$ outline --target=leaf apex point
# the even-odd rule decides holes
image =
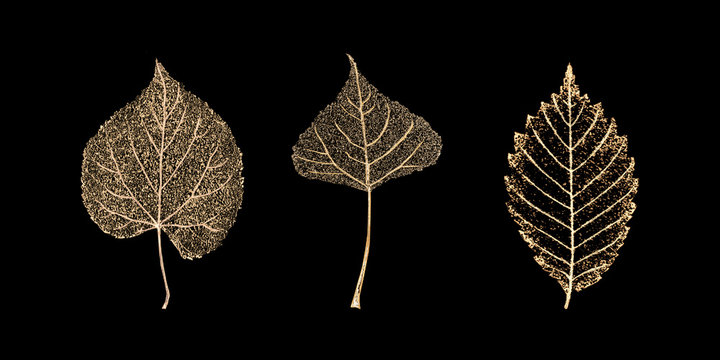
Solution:
[[[161,64],[157,58],[155,60],[155,69],[156,75],[162,72],[167,72],[167,71],[162,64],[162,62]]]
[[[565,83],[568,84],[574,84],[575,79],[575,75],[574,75],[572,66],[569,62],[565,73]]]
[[[353,72],[358,72],[356,61],[354,59],[350,54],[346,53],[346,57],[347,56],[350,63],[351,70],[351,74]]]

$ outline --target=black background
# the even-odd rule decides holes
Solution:
[[[28,93],[45,98],[27,108],[41,114],[27,123],[42,140],[33,145],[46,165],[21,188],[32,187],[39,198],[29,205],[34,236],[22,241],[31,248],[16,257],[26,278],[15,298],[33,310],[19,310],[34,319],[23,333],[33,337],[38,328],[62,329],[73,323],[102,338],[104,334],[169,333],[207,346],[222,335],[248,346],[256,338],[280,343],[288,339],[307,339],[310,345],[336,338],[381,338],[390,343],[405,337],[421,345],[452,343],[458,349],[545,339],[550,348],[570,338],[575,344],[646,340],[657,348],[681,344],[706,318],[711,297],[707,292],[702,248],[712,240],[694,225],[705,211],[691,200],[702,196],[708,180],[691,178],[696,169],[715,167],[700,157],[710,136],[698,135],[697,125],[707,126],[700,112],[708,103],[702,84],[709,82],[707,25],[691,15],[643,12],[583,12],[572,18],[531,12],[519,18],[511,12],[471,14],[462,8],[416,15],[386,14],[379,9],[365,12],[366,20],[333,14],[299,17],[249,13],[214,21],[214,12],[158,19],[98,18],[92,22],[51,27],[37,41],[11,54],[28,68]],[[228,123],[244,156],[245,196],[235,224],[219,249],[196,261],[183,260],[163,234],[165,265],[172,296],[167,311],[160,310],[164,295],[154,231],[122,241],[105,234],[90,219],[81,201],[80,174],[83,147],[104,121],[139,94],[151,81],[156,58],[176,80],[211,106]],[[572,63],[582,93],[588,93],[592,102],[602,102],[607,116],[616,118],[620,135],[626,133],[640,183],[631,229],[618,258],[600,282],[573,296],[569,310],[563,310],[564,294],[559,285],[537,266],[506,210],[503,177],[508,171],[507,154],[513,151],[513,132],[523,131],[526,116],[559,89],[567,64]],[[362,259],[365,238],[366,194],[351,188],[304,179],[293,168],[290,149],[321,109],[333,100],[348,77],[349,66],[345,53],[352,54],[365,77],[385,95],[425,118],[444,140],[438,164],[383,185],[373,192],[372,241],[360,312],[349,307]]]

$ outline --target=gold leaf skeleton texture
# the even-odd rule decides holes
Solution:
[[[297,172],[305,177],[348,186],[367,192],[367,236],[362,266],[352,301],[351,307],[360,309],[360,296],[369,252],[371,221],[371,191],[388,180],[409,174],[435,163],[442,146],[440,137],[423,118],[412,113],[398,102],[392,101],[377,91],[358,70],[354,59],[348,54],[351,66],[349,78],[333,103],[329,104],[315,119],[310,128],[300,135],[300,139],[293,148],[292,158]]]
[[[524,133],[515,133],[515,153],[508,156],[511,172],[504,178],[510,198],[507,204],[509,212],[520,227],[520,233],[534,253],[534,259],[550,276],[558,281],[566,295],[564,307],[568,308],[573,291],[579,291],[598,282],[616,258],[629,230],[627,225],[635,208],[633,198],[638,188],[638,179],[633,178],[635,160],[627,155],[628,142],[625,136],[618,136],[615,119],[605,119],[601,103],[591,104],[586,94],[581,96],[572,68],[569,64],[559,94],[552,94],[550,103],[542,103],[537,116],[528,116]]]
[[[83,153],[82,174],[82,196],[84,204],[93,221],[106,233],[118,238],[129,238],[156,229],[161,269],[166,291],[163,309],[167,307],[170,296],[162,255],[161,233],[165,232],[184,259],[199,258],[217,248],[234,222],[243,195],[242,155],[227,124],[207,104],[183,88],[182,84],[171,78],[163,66],[156,60],[155,75],[149,86],[134,100],[116,112],[101,127],[97,134],[89,140]]]

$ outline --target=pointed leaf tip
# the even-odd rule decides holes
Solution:
[[[155,64],[156,62],[155,71],[155,76],[158,76],[161,72],[167,73],[167,71],[157,58],[155,58]]]
[[[357,65],[354,59],[350,54],[346,53],[347,58],[348,57],[351,67],[351,74],[356,73],[358,72]]]
[[[575,77],[573,71],[572,66],[569,62],[567,66],[564,81],[564,83],[568,85],[570,84],[574,84],[574,81]]]

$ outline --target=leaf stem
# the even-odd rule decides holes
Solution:
[[[362,266],[351,305],[351,309],[352,308],[360,309],[360,296],[364,278],[369,251],[370,246],[371,224],[371,191],[372,190],[368,189],[367,194],[368,194],[367,209],[367,233],[366,242]]]
[[[158,241],[158,245],[160,265],[163,277],[166,293],[166,297],[162,309],[165,310],[169,302],[170,296],[170,291],[168,286],[166,274],[164,265],[162,249],[161,242],[161,230],[159,226],[157,228]]]
[[[568,308],[570,301],[572,292],[571,288],[570,290],[566,292],[566,300],[564,305],[564,309],[568,309]]]

